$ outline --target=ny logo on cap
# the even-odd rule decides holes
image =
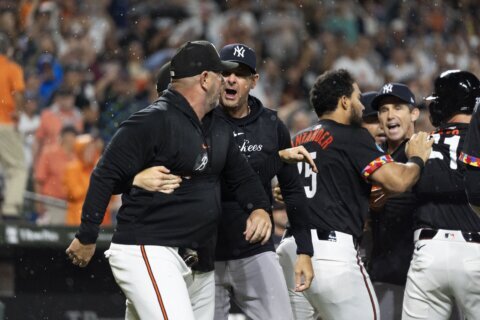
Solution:
[[[391,93],[393,89],[393,85],[391,84],[387,84],[383,86],[382,91],[383,94]]]
[[[234,49],[234,51],[233,55],[239,57],[244,58],[245,48],[240,46],[236,46]]]

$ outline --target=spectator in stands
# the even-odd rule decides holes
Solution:
[[[89,134],[85,134],[77,136],[74,147],[76,156],[76,158],[67,164],[64,171],[63,182],[63,186],[65,187],[67,198],[67,211],[65,223],[70,226],[76,226],[80,225],[81,219],[82,206],[86,196],[91,174],[100,156],[102,150],[98,147],[104,144],[99,145],[96,140]],[[111,225],[111,219],[108,207],[103,221],[103,225]]]
[[[2,214],[4,219],[9,218],[20,218],[23,204],[23,194],[26,186],[27,174],[24,155],[21,138],[17,130],[17,122],[24,103],[23,94],[25,86],[22,68],[8,57],[11,48],[9,40],[5,34],[0,33],[0,163],[3,167],[5,175],[5,182],[4,201],[2,207]]]
[[[74,126],[78,133],[83,133],[83,119],[81,114],[74,104],[74,96],[72,90],[65,86],[61,86],[55,94],[53,104],[42,112],[41,115],[40,125],[36,133],[36,144],[34,152],[34,162],[41,153],[43,148],[49,145],[58,143],[58,137],[63,127],[68,126]]]
[[[53,143],[43,148],[40,156],[35,166],[35,170],[34,189],[37,194],[50,197],[54,200],[66,201],[67,196],[66,191],[63,184],[66,165],[75,159],[74,145],[77,134],[77,130],[71,126],[67,126],[61,129],[59,143]],[[64,224],[66,208],[53,203],[53,201],[39,201],[36,205],[36,211],[39,217],[37,221],[38,224]]]

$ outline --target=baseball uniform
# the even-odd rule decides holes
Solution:
[[[470,208],[467,201],[463,182],[464,164],[457,160],[469,125],[464,123],[448,123],[440,126],[433,136],[435,141],[431,155],[414,190],[420,203],[414,214],[414,234],[415,248],[408,275],[404,299],[402,319],[449,319],[455,301],[468,319],[480,319],[480,273],[478,272],[480,264],[480,220]]]
[[[242,232],[245,228],[249,213],[240,207],[233,194],[226,185],[222,183],[222,213],[219,228],[215,268],[216,296],[215,319],[227,319],[230,306],[230,299],[234,301],[250,319],[293,319],[286,285],[281,268],[277,260],[272,238],[265,244],[252,244],[245,240]],[[291,224],[294,228],[294,237],[298,246],[297,253],[312,255],[313,251],[308,223],[308,209],[296,165],[282,163],[278,157],[278,151],[290,147],[290,137],[288,129],[278,118],[276,112],[265,108],[257,98],[249,96],[247,101],[251,111],[245,118],[232,118],[219,106],[214,112],[220,117],[224,118],[230,125],[232,136],[235,140],[241,153],[247,158],[250,165],[259,176],[266,193],[271,196],[271,180],[276,174],[281,186],[287,208],[287,213]]]
[[[303,145],[313,157],[319,173],[314,173],[309,165],[302,163],[298,165],[311,214],[311,228],[314,253],[312,260],[315,276],[311,287],[303,293],[295,293],[293,273],[295,246],[290,236],[284,239],[277,250],[280,261],[286,277],[295,318],[300,319],[313,319],[318,316],[325,320],[360,319],[379,319],[378,303],[370,280],[357,251],[357,244],[363,232],[364,223],[368,213],[369,197],[371,186],[367,180],[370,174],[385,164],[394,160],[389,156],[384,154],[376,145],[373,138],[366,129],[350,125],[344,125],[331,120],[320,120],[318,124],[299,133],[292,139],[294,146]]]

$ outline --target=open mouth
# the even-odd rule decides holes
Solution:
[[[238,90],[231,89],[227,89],[229,88],[225,89],[225,97],[228,99],[234,99],[236,97],[237,91]]]
[[[388,124],[387,127],[389,131],[395,130],[401,126],[398,124]]]

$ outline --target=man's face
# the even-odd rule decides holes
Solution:
[[[209,71],[208,73],[212,78],[212,84],[209,89],[208,92],[207,102],[209,109],[209,110],[213,110],[218,104],[219,102],[220,94],[224,86],[224,82],[223,78],[220,73]]]
[[[378,115],[381,128],[384,130],[388,141],[397,142],[402,141],[410,137],[410,136],[414,131],[414,122],[418,117],[418,109],[416,108],[410,109],[409,105],[394,97],[386,97],[380,101],[379,106],[380,104]]]
[[[357,84],[355,82],[353,85],[354,90],[350,98],[351,102],[350,124],[360,126],[362,123],[362,116],[364,108],[364,107],[360,100],[361,92]]]
[[[251,70],[245,65],[240,65],[240,66],[230,71],[226,71],[222,73],[225,85],[221,93],[220,102],[223,107],[228,108],[237,108],[248,105],[248,96],[250,91],[255,85],[258,78],[258,74],[253,74]]]
[[[374,138],[377,145],[381,145],[385,143],[386,139],[385,133],[380,125],[377,115],[373,116],[369,116],[365,118],[363,118],[362,127],[368,130],[369,132]]]

